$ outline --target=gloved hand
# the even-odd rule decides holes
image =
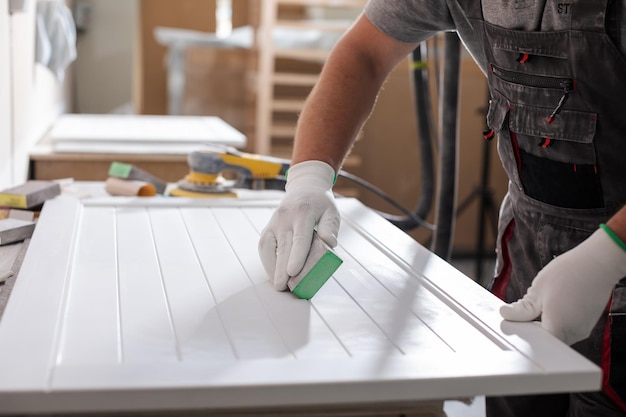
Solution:
[[[616,283],[626,275],[626,251],[604,230],[598,228],[590,237],[574,248],[555,258],[538,273],[524,297],[516,302],[501,306],[500,311],[503,318],[513,321],[531,321],[541,315],[541,326],[548,331],[569,345],[588,337],[606,307]]]
[[[335,170],[324,162],[312,160],[299,163],[289,168],[285,188],[286,192],[280,204],[261,234],[258,248],[260,257],[266,271],[276,290],[282,291],[287,288],[288,277],[297,275],[303,267],[311,247],[314,229],[317,224],[317,235],[331,247],[336,247],[340,218],[331,189],[335,180]]]

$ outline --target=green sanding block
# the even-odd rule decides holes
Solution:
[[[155,187],[157,194],[164,194],[167,185],[166,182],[143,170],[131,164],[113,161],[109,169],[109,176],[120,178],[127,180],[134,180],[146,182],[151,184]]]
[[[333,252],[331,248],[318,237],[317,233],[314,233],[311,249],[301,272],[297,275],[290,278],[287,283],[288,287],[294,295],[302,299],[311,299],[339,267],[343,261]]]

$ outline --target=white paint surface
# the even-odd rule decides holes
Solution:
[[[213,116],[181,116],[90,114],[63,114],[56,121],[52,127],[45,142],[50,145],[54,152],[105,153],[122,153],[187,154],[207,144],[220,144],[240,148],[246,146],[247,140],[245,136],[220,118]]]
[[[258,237],[277,201],[221,199],[191,200],[173,198],[78,200],[60,198],[47,202],[0,326],[0,414],[20,412],[118,411],[160,409],[280,407],[314,405],[375,404],[490,395],[596,390],[600,387],[600,370],[534,324],[502,322],[497,310],[501,301],[355,200],[339,199],[342,221],[337,253],[345,262],[311,301],[301,300],[287,292],[276,292],[268,281],[257,254]]]

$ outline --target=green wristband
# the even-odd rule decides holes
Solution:
[[[606,224],[602,223],[599,227],[605,231],[612,239],[615,243],[619,245],[625,252],[626,250],[626,243],[623,242]]]

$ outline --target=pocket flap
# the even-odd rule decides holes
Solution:
[[[519,104],[514,104],[510,107],[509,114],[509,127],[511,131],[521,134],[532,136],[587,144],[592,143],[595,135],[596,128],[597,114],[593,113],[569,110],[563,110],[557,114],[552,123],[548,123],[548,118],[554,109],[535,107]]]
[[[526,32],[511,29],[507,29],[487,24],[486,27],[487,34],[490,39],[494,49],[498,49],[518,53],[527,53],[540,56],[563,59],[567,58],[567,54],[569,42],[569,34],[565,31],[556,31]]]
[[[496,132],[499,132],[502,128],[508,112],[509,111],[508,102],[503,96],[496,92],[494,92],[493,96],[489,102],[489,106],[487,116],[487,125]]]

